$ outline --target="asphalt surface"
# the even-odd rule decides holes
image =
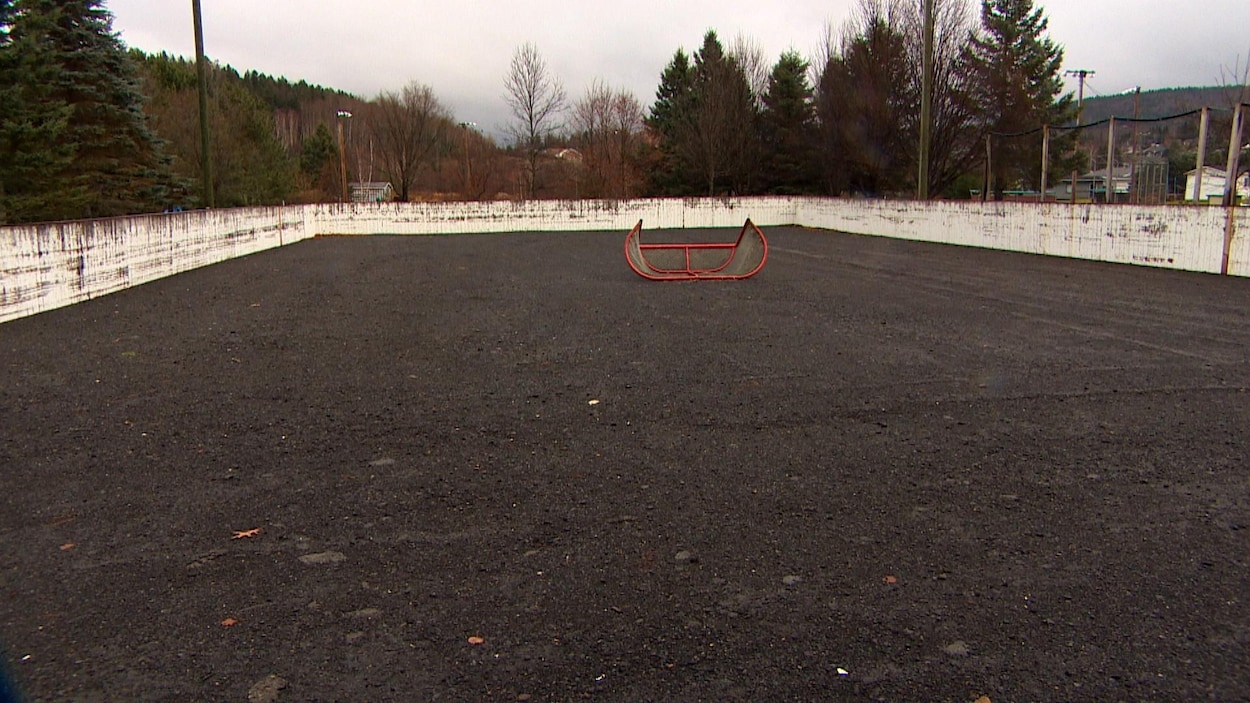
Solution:
[[[318,239],[206,268],[0,326],[0,635],[14,679],[31,701],[1061,701],[1244,701],[1250,691],[1250,280],[768,227],[770,259],[758,277],[739,282],[647,282],[625,266],[622,232]]]

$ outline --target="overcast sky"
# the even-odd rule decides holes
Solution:
[[[715,29],[727,46],[741,33],[761,48],[771,63],[789,47],[813,57],[829,24],[838,30],[850,16],[855,0],[682,0],[542,0],[414,2],[410,0],[201,0],[207,55],[235,67],[341,89],[366,99],[414,80],[429,85],[459,120],[474,121],[486,132],[498,133],[508,116],[502,85],[516,46],[533,42],[574,100],[597,78],[615,89],[629,89],[646,108],[653,102],[661,71],[679,47],[696,51],[707,28]],[[1097,71],[1087,82],[1087,95],[1109,95],[1139,86],[1145,89],[1240,82],[1250,53],[1250,0],[1051,0],[1037,3],[1050,19],[1049,37],[1065,48],[1065,68]],[[115,15],[114,28],[129,47],[190,57],[195,54],[191,2],[187,0],[107,0],[106,7]],[[978,13],[980,0],[964,0]]]

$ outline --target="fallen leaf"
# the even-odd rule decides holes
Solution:
[[[479,636],[471,636],[467,638],[468,643],[472,645],[480,645],[485,643],[485,639]]]
[[[892,585],[897,584],[898,580],[897,576],[891,575],[886,575],[883,579],[884,584]]]
[[[255,528],[253,529],[238,531],[234,531],[233,535],[231,539],[244,539],[254,537],[260,534],[262,528]]]
[[[59,547],[60,551],[70,551],[76,547],[75,543],[70,542],[64,544]]]
[[[600,404],[601,401],[597,399],[592,399],[588,401],[588,404],[592,406]]]
[[[989,696],[983,696],[979,698],[973,703],[991,703],[991,700]]]
[[[220,625],[227,628],[232,627],[239,623],[238,619],[232,618],[227,618],[222,620]]]

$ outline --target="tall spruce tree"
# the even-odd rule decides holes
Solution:
[[[751,190],[758,161],[758,113],[756,100],[742,66],[725,52],[715,32],[710,29],[705,35],[703,45],[694,58],[693,127],[682,142],[693,169],[700,175],[706,196],[725,192],[743,194]]]
[[[48,69],[53,78],[46,84],[45,103],[69,108],[62,139],[73,154],[67,167],[49,166],[49,177],[57,183],[55,195],[40,219],[110,216],[157,210],[169,204],[176,185],[161,143],[148,126],[133,64],[111,28],[112,19],[100,0],[17,0],[13,29],[14,44],[22,43],[23,58]],[[30,76],[22,76],[27,90],[44,90],[30,86]]]
[[[653,192],[662,195],[691,195],[695,190],[691,185],[693,180],[688,173],[688,168],[677,148],[682,137],[689,130],[692,119],[692,110],[694,75],[688,55],[680,47],[662,73],[655,102],[652,106],[646,124],[658,140],[654,163],[650,169],[650,187]]]
[[[983,34],[973,39],[971,66],[977,77],[981,108],[986,116],[989,130],[995,134],[992,163],[994,174],[995,196],[1001,198],[1004,189],[1036,187],[1040,183],[1042,138],[1040,132],[1025,136],[1011,136],[1040,129],[1044,125],[1070,124],[1077,112],[1072,93],[1063,94],[1061,75],[1063,50],[1046,36],[1048,21],[1040,8],[1034,8],[1033,0],[983,0],[981,18]],[[1050,172],[1062,172],[1071,166],[1071,152],[1077,136],[1074,131],[1052,139]]]
[[[21,13],[19,5],[11,0],[0,0],[0,224],[13,224],[55,218],[59,213],[58,207],[67,199],[72,200],[81,192],[65,181],[75,150],[65,137],[71,112],[70,106],[55,98],[53,84],[58,77],[56,67],[42,60],[42,46],[53,22],[53,16]]]
[[[770,192],[780,194],[798,194],[812,192],[816,186],[816,164],[813,157],[815,144],[815,112],[813,104],[813,90],[808,81],[809,63],[796,52],[788,51],[782,55],[770,74],[767,91],[763,97],[762,136],[764,147],[765,186]]]

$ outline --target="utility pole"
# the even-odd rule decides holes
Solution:
[[[1078,103],[1077,124],[1080,125],[1083,107],[1083,97],[1086,77],[1096,75],[1096,71],[1084,69],[1065,70],[1064,75],[1073,76],[1078,77]]]
[[[469,132],[471,128],[476,127],[476,123],[467,121],[458,123],[463,130],[464,142],[464,152],[463,150],[465,165],[465,181],[464,200],[470,200],[471,178],[471,170],[469,150]]]
[[[208,117],[207,82],[206,74],[207,70],[204,47],[200,0],[192,0],[193,19],[195,40],[197,79],[201,144],[201,179],[203,207],[213,208],[215,204],[213,184],[210,133]]]
[[[1084,69],[1065,70],[1064,75],[1075,76],[1078,78],[1078,106],[1076,120],[1077,128],[1081,125],[1083,117],[1083,98],[1086,78],[1096,74],[1096,71]],[[1076,195],[1077,191],[1078,173],[1074,170],[1071,175],[1071,204],[1076,204],[1077,199]],[[1077,147],[1079,150],[1079,143]]]
[[[932,113],[934,58],[934,0],[924,0],[923,10],[924,14],[922,65],[922,84],[919,157],[918,198],[923,201],[929,198],[930,155],[932,136]]]
[[[1129,183],[1131,202],[1135,204],[1141,204],[1139,190],[1137,182],[1137,165],[1140,160],[1140,153],[1139,130],[1137,121],[1140,117],[1140,105],[1141,87],[1137,85],[1135,93],[1132,138],[1132,146],[1133,152],[1129,167]]]
[[[351,112],[344,110],[339,110],[337,113],[337,133],[339,144],[340,166],[340,170],[342,193],[342,202],[346,203],[350,201],[346,164],[346,143],[344,139],[343,124],[344,119],[349,119],[353,116]]]

